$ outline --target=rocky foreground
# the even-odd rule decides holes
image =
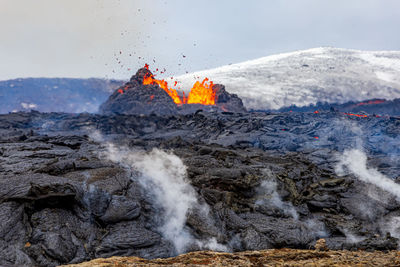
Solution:
[[[186,252],[202,250],[233,251],[261,250],[286,247],[300,249],[312,249],[317,239],[325,238],[328,249],[389,251],[398,249],[400,206],[396,190],[399,178],[399,147],[400,120],[393,118],[358,118],[332,112],[316,114],[226,113],[207,113],[200,111],[192,114],[167,116],[147,115],[104,115],[49,113],[15,113],[0,116],[0,264],[47,266],[78,263],[98,258],[117,256],[135,256],[148,259],[173,257]],[[279,261],[345,260],[350,259],[374,262],[396,256],[396,252],[370,254],[361,252],[324,252],[285,250],[270,250],[263,252],[248,252],[240,254],[219,254],[208,252],[198,252],[176,258],[188,262],[213,263],[203,255],[221,255],[213,260],[230,261],[233,257],[246,263],[260,259]],[[363,181],[358,174],[369,173],[371,167],[376,168],[373,177],[379,177],[379,173],[392,181],[390,188]],[[364,150],[351,158],[345,150],[357,147]],[[348,170],[342,173],[337,172],[336,167],[341,161]],[[152,262],[170,264],[173,258]],[[127,261],[147,262],[136,258],[123,258]],[[354,161],[360,169],[354,169]]]
[[[272,250],[251,251],[232,253],[223,253],[207,251],[193,252],[182,255],[172,258],[148,260],[136,257],[113,257],[105,259],[98,259],[79,264],[67,265],[70,267],[100,267],[117,266],[121,267],[138,266],[242,266],[338,266],[400,266],[400,252],[396,251],[387,252],[343,251],[317,251],[289,249],[270,249]]]

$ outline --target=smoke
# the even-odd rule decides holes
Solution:
[[[309,232],[310,231],[313,235],[313,236],[317,238],[321,238],[328,237],[329,235],[327,231],[326,232],[325,224],[322,222],[316,219],[312,218],[305,221],[305,224]]]
[[[375,186],[392,194],[398,199],[400,199],[400,185],[396,183],[392,180],[381,173],[376,169],[367,167],[367,155],[362,151],[358,149],[353,149],[349,150],[345,150],[340,160],[335,169],[337,174],[342,176],[346,174],[351,173],[360,180],[369,184],[375,185]]]
[[[351,174],[361,181],[367,184],[362,190],[372,199],[386,205],[391,203],[395,199],[400,200],[400,185],[395,182],[391,179],[374,168],[368,168],[367,163],[368,157],[365,151],[377,151],[390,156],[385,158],[387,163],[392,164],[398,161],[398,145],[399,139],[386,136],[379,127],[368,132],[370,135],[367,142],[368,146],[364,146],[366,135],[357,123],[345,121],[334,124],[337,126],[342,124],[342,128],[347,126],[347,131],[351,131],[345,136],[352,136],[353,141],[348,146],[352,149],[344,149],[342,154],[337,156],[338,161],[335,167],[335,172],[340,176]],[[389,219],[383,219],[379,224],[380,231],[383,233],[388,232],[395,237],[400,237],[400,231],[398,224],[400,221],[400,217],[392,217]],[[371,221],[376,219],[378,215],[377,211],[370,206],[369,203],[360,203],[356,202],[360,211],[362,211],[362,216]],[[342,229],[349,243],[357,243],[363,241],[365,238],[357,236],[347,229]]]
[[[290,216],[294,219],[298,221],[299,216],[297,212],[293,206],[289,201],[289,203],[283,202],[277,191],[277,185],[275,181],[271,180],[263,180],[258,190],[259,195],[263,197],[261,199],[256,200],[256,205],[267,205],[271,207],[273,207],[282,211],[285,215]]]
[[[350,231],[346,229],[342,229],[343,232],[346,237],[347,244],[348,243],[353,244],[361,242],[366,239],[362,237],[360,237],[354,234]]]
[[[383,232],[389,232],[391,235],[392,236],[399,239],[399,246],[400,244],[400,216],[394,216],[387,220],[383,221],[381,224],[381,229],[385,231]]]
[[[99,130],[95,129],[91,128],[93,127],[88,127],[84,129],[89,133],[89,138],[94,141],[97,142],[101,143],[105,141],[105,140],[102,134]]]
[[[304,221],[300,221],[299,215],[292,203],[283,201],[279,194],[277,190],[277,185],[275,177],[270,169],[264,169],[263,173],[267,178],[266,180],[262,181],[257,191],[258,195],[258,199],[255,204],[259,206],[267,207],[271,207],[279,210],[285,215],[293,218],[293,220],[306,228],[308,232],[312,234],[316,238],[326,237],[329,235],[326,231],[324,223],[314,218],[309,219]]]
[[[171,241],[174,245],[177,253],[183,253],[188,246],[196,245],[202,249],[220,250],[227,251],[226,247],[218,243],[214,237],[208,240],[196,240],[189,231],[186,224],[187,213],[192,209],[196,209],[208,216],[209,208],[205,204],[200,205],[197,200],[197,194],[187,179],[186,167],[180,158],[173,154],[156,149],[149,152],[139,151],[132,151],[127,149],[119,148],[112,144],[107,144],[107,157],[113,161],[134,169],[140,173],[139,181],[144,190],[152,195],[155,206],[162,210],[161,218],[161,224],[158,229],[164,238]]]
[[[382,194],[381,190],[389,193],[398,200],[400,199],[400,185],[395,182],[381,173],[376,169],[367,167],[367,157],[366,153],[358,149],[345,150],[336,167],[336,171],[338,175],[352,174],[361,181],[374,186],[367,188],[366,194],[373,199],[384,203],[388,203],[391,201],[391,197],[386,194]],[[390,220],[384,219],[379,223],[380,232],[389,232],[393,237],[400,238],[400,227],[399,229],[400,217],[390,217]],[[372,209],[367,204],[360,203],[359,209],[363,211],[363,215],[371,220],[376,217],[376,211]],[[347,239],[351,243],[356,243],[362,241],[363,239],[354,235],[345,229],[343,229]]]

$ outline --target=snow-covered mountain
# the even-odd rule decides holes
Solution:
[[[182,88],[191,88],[195,80],[207,77],[216,83],[224,84],[229,92],[239,95],[248,109],[278,109],[282,107],[293,105],[302,106],[323,102],[334,103],[344,103],[350,101],[362,101],[367,99],[382,98],[389,100],[400,97],[400,51],[366,51],[332,48],[315,48],[307,50],[269,56],[245,62],[197,72],[184,75],[174,78],[181,82]]]

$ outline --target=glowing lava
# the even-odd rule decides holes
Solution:
[[[371,101],[357,103],[355,106],[369,105],[376,104],[380,104],[386,102],[385,100],[369,100]]]
[[[150,74],[151,75],[146,75],[143,79],[143,84],[145,85],[152,84],[156,84],[160,86],[173,100],[177,104],[196,104],[211,105],[215,105],[216,99],[216,93],[213,87],[214,87],[213,82],[206,78],[200,83],[199,81],[196,81],[189,93],[188,97],[185,97],[185,95],[183,92],[181,98],[176,90],[168,87],[168,83],[164,80],[159,80],[154,78],[154,75]],[[145,68],[149,70],[149,67],[146,63]],[[176,86],[177,82],[175,81],[174,85]]]
[[[213,83],[211,80],[208,84],[208,78],[205,78],[201,83],[198,81],[194,84],[188,96],[186,104],[196,104],[211,105],[215,105],[216,94],[214,90],[213,89]]]
[[[344,113],[346,115],[351,116],[362,117],[364,118],[369,117],[367,115],[363,114],[358,114],[348,113]]]
[[[144,77],[143,82],[144,85],[154,84],[158,84],[164,91],[168,93],[168,94],[173,100],[176,104],[183,104],[183,103],[179,96],[177,91],[175,89],[169,88],[168,87],[168,83],[164,80],[160,80],[154,79],[154,77],[153,75],[149,75]]]

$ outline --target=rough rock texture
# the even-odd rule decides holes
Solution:
[[[252,251],[233,253],[234,254],[204,251],[185,254],[173,258],[148,260],[135,257],[114,257],[107,259],[98,259],[79,264],[67,265],[71,267],[99,267],[118,266],[122,267],[137,266],[241,266],[328,266],[400,266],[400,252],[392,251],[387,253],[377,252],[368,252],[358,251],[354,252],[346,251],[336,251],[322,252],[306,250],[282,249],[274,249],[272,250]]]
[[[228,93],[225,89],[225,85],[217,84],[213,87],[215,91],[216,89],[216,95],[217,101],[216,105],[222,109],[223,111],[232,112],[246,112],[246,109],[244,108],[242,100],[235,94]]]
[[[343,104],[331,103],[318,103],[314,105],[306,106],[302,107],[292,106],[282,108],[277,111],[281,112],[290,112],[288,111],[297,112],[305,112],[324,111],[335,110],[343,112],[361,114],[375,114],[375,116],[382,116],[387,115],[400,117],[400,98],[391,100],[379,99],[371,99],[363,101],[357,102],[352,101]]]
[[[152,73],[145,68],[142,68],[137,71],[136,75],[132,76],[129,82],[119,88],[110,96],[106,102],[101,105],[99,109],[101,113],[106,114],[149,114],[153,113],[158,114],[169,115],[177,113],[177,107],[170,96],[162,89],[157,85],[143,85],[143,77]]]
[[[150,151],[154,148],[170,151],[181,159],[187,168],[187,179],[199,202],[209,207],[208,217],[195,207],[186,214],[185,229],[197,240],[212,240],[232,251],[257,250],[286,247],[307,249],[313,247],[317,239],[324,238],[329,249],[393,250],[398,248],[400,203],[394,195],[361,181],[351,174],[339,176],[334,171],[338,154],[361,139],[369,157],[368,164],[394,180],[399,180],[399,147],[400,121],[394,118],[354,118],[335,113],[309,114],[283,114],[253,113],[243,114],[198,112],[193,114],[168,116],[100,115],[26,112],[0,115],[0,264],[48,266],[81,262],[101,257],[120,256],[135,256],[148,259],[163,258],[178,255],[174,244],[160,229],[160,219],[164,214],[146,187],[137,168],[123,163],[119,164],[108,159],[107,142],[132,151]],[[346,255],[361,255],[365,254],[335,252],[301,252],[281,259],[316,259],[316,255],[338,255],[344,259]],[[195,242],[184,250],[190,251],[202,249]],[[366,259],[374,259],[374,254],[366,254]],[[103,134],[103,139],[94,137]]]
[[[169,115],[178,114],[190,114],[199,110],[223,112],[245,112],[246,110],[243,105],[242,101],[237,95],[228,93],[223,85],[216,84],[213,88],[216,92],[217,101],[215,105],[185,104],[177,106],[169,95],[161,88],[157,85],[143,85],[143,78],[152,74],[147,68],[142,68],[137,71],[136,75],[132,76],[129,82],[119,88],[111,95],[107,101],[100,106],[100,113],[105,114],[132,114],[136,115],[145,114]]]

